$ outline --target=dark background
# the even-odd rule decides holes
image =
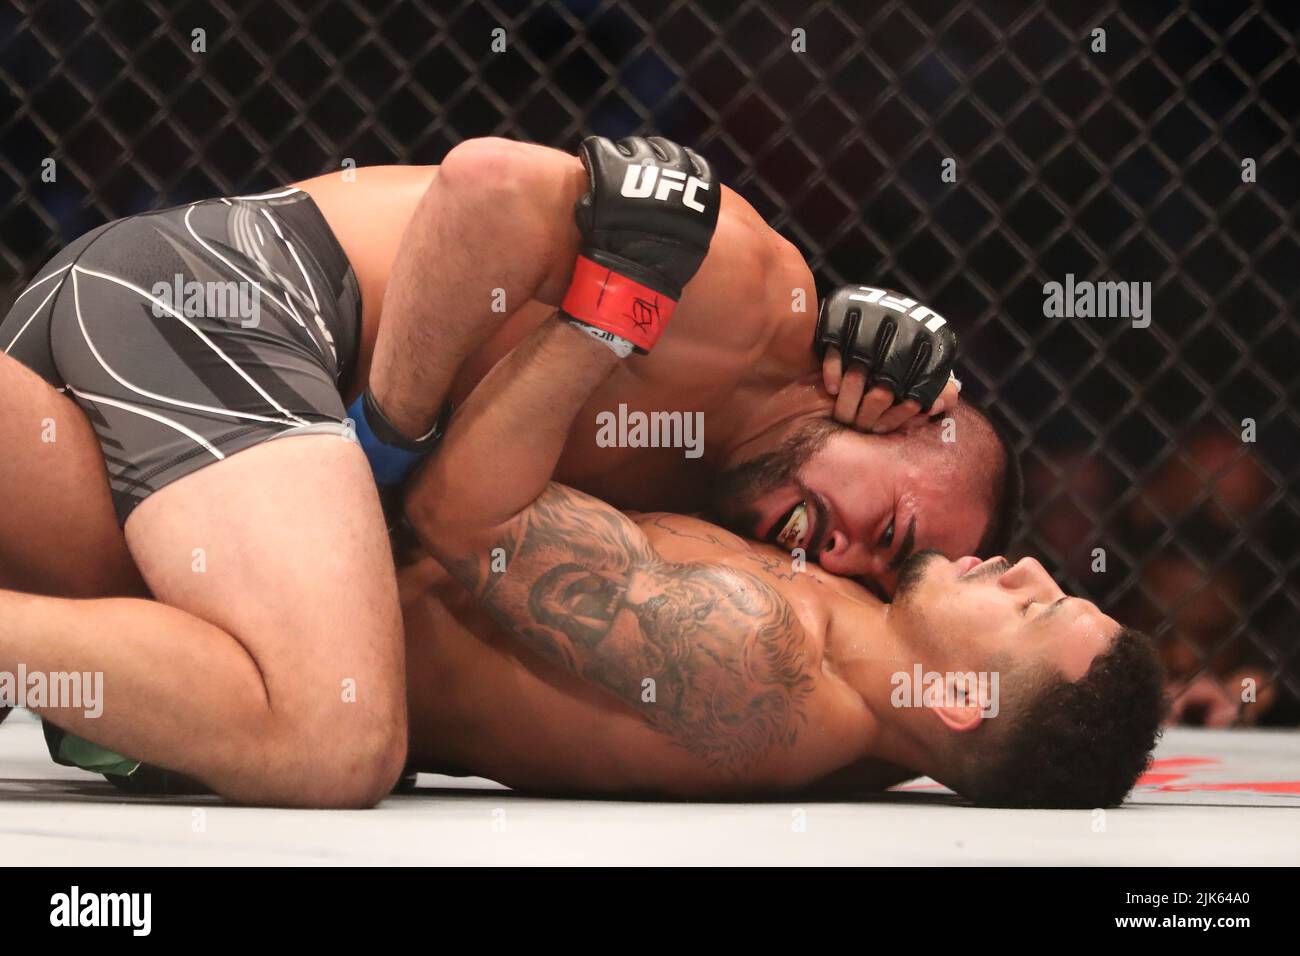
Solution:
[[[1300,536],[1297,294],[1300,79],[1297,2],[806,3],[723,0],[570,0],[187,3],[18,0],[0,14],[0,308],[64,242],[113,217],[223,193],[249,192],[338,168],[341,163],[435,163],[464,137],[505,134],[572,150],[582,136],[656,132],[692,145],[809,259],[822,289],[845,280],[895,286],[934,306],[960,330],[965,392],[1008,422],[1028,472],[1027,526],[1017,549],[1039,555],[1066,587],[1100,600],[1118,616],[1158,635],[1174,679],[1238,696],[1242,676],[1259,678],[1261,703],[1247,712],[1262,722],[1300,722],[1300,604],[1295,543]],[[1153,283],[1152,326],[1135,330],[1127,319],[1043,318],[1043,283],[1077,278]],[[940,181],[942,158],[957,160],[957,183]],[[508,52],[491,53],[492,29],[505,28]],[[1092,28],[1106,29],[1106,53],[1090,51]],[[190,52],[193,28],[206,29],[207,52]],[[1256,160],[1258,182],[1242,183],[1241,160]],[[57,183],[40,181],[44,158],[57,160]],[[791,52],[792,29],[806,30],[807,53]],[[1256,421],[1257,442],[1242,443],[1242,419]],[[1106,549],[1106,573],[1091,571],[1095,547]]]

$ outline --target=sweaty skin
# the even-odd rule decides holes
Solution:
[[[700,519],[658,513],[631,517],[594,498],[548,479],[574,412],[617,362],[603,345],[564,324],[539,327],[487,377],[452,423],[438,452],[408,490],[407,509],[422,542],[465,589],[452,588],[431,561],[402,569],[413,760],[425,769],[481,774],[515,787],[554,791],[695,796],[782,792],[812,788],[872,790],[923,772],[944,781],[952,734],[976,732],[995,715],[969,699],[923,708],[895,707],[891,698],[893,676],[913,669],[958,673],[987,672],[1012,656],[1077,681],[1119,629],[1088,602],[1066,598],[1038,562],[943,558],[929,551],[909,560],[899,601],[887,607],[855,583],[791,564],[787,553],[738,538]],[[508,440],[528,452],[513,469],[474,468]]]
[[[673,649],[648,627],[621,645],[603,668],[568,657],[548,659],[513,637],[433,559],[422,555],[408,560],[399,571],[407,645],[410,766],[426,772],[483,776],[514,788],[547,793],[692,798],[810,793],[829,796],[875,792],[924,773],[943,781],[946,769],[933,744],[945,734],[978,731],[980,714],[891,707],[894,675],[922,662],[927,669],[971,669],[1000,647],[1038,658],[1076,681],[1119,628],[1090,602],[1066,598],[1038,563],[1028,558],[998,575],[981,575],[976,559],[931,559],[929,608],[986,625],[966,643],[921,651],[909,641],[909,627],[860,586],[813,568],[790,574],[787,555],[694,518],[661,513],[631,517],[659,557],[676,565],[725,569],[702,577],[691,600],[711,604]],[[717,596],[734,590],[739,571],[762,596],[746,602],[716,602]],[[572,616],[592,612],[573,597],[557,612]],[[654,702],[647,701],[644,679],[654,679]]]
[[[817,783],[864,790],[881,789],[915,775],[879,757],[875,721],[852,686],[838,678],[825,650],[841,631],[884,636],[882,605],[864,591],[814,569],[797,576],[787,572],[788,556],[768,546],[749,542],[706,522],[678,515],[648,514],[634,518],[659,556],[673,561],[711,563],[746,569],[765,585],[761,597],[743,605],[718,604],[699,619],[699,630],[684,631],[676,659],[659,647],[627,650],[642,659],[626,666],[655,680],[654,703],[626,703],[591,681],[594,668],[575,672],[530,650],[504,631],[478,601],[430,557],[417,557],[399,572],[407,638],[411,765],[423,771],[484,776],[518,789],[557,793],[626,794],[696,797],[805,789]],[[726,712],[716,697],[702,698],[714,668],[750,668],[764,701],[760,712],[744,701],[748,722]],[[696,583],[702,604],[711,604],[709,592],[730,579],[728,572]],[[679,698],[677,681],[696,688]],[[632,697],[641,701],[641,682],[634,681]]]
[[[813,278],[798,250],[772,230],[748,203],[724,185],[721,211],[711,250],[673,315],[672,332],[652,353],[617,370],[592,397],[576,421],[555,477],[621,507],[695,512],[707,506],[707,478],[769,425],[803,416],[829,417],[835,401],[820,388],[820,373],[810,346],[818,303]],[[364,316],[357,384],[368,374],[392,261],[417,204],[439,174],[439,167],[374,167],[355,170],[355,182],[332,173],[295,184],[312,195],[345,249],[361,285]],[[687,459],[680,449],[598,447],[596,414],[617,409],[621,402],[631,411],[704,413],[705,440],[702,458]],[[555,304],[533,301],[505,317],[500,329],[464,363],[450,395],[458,405],[496,362],[552,312]],[[556,170],[557,191],[546,204],[571,245],[556,256],[571,267],[578,243],[571,212],[586,179],[577,157],[532,146]],[[497,252],[501,257],[539,252],[512,250],[507,240]],[[567,275],[556,280],[550,299],[567,284]]]
[[[990,442],[959,443],[977,457],[961,455],[956,442],[910,402],[889,409],[876,387],[863,394],[864,368],[856,364],[843,373],[821,369],[810,345],[818,306],[811,274],[801,256],[738,195],[721,186],[721,211],[709,252],[674,313],[669,334],[649,356],[637,356],[612,373],[577,414],[557,467],[557,479],[626,509],[696,512],[719,506],[731,530],[762,540],[776,535],[802,500],[816,514],[800,546],[827,571],[861,580],[888,594],[908,552],[932,547],[952,556],[976,551],[989,528],[995,451]],[[390,421],[410,436],[425,434],[448,396],[459,405],[492,366],[554,311],[567,287],[580,242],[572,210],[587,181],[577,157],[542,147],[493,138],[460,143],[437,168],[375,167],[328,175],[298,184],[313,196],[348,254],[362,287],[364,323],[359,369],[349,400],[367,379]],[[700,448],[615,446],[599,442],[600,416],[661,416],[667,412],[703,426]],[[745,498],[717,497],[713,479],[764,458],[803,463],[796,474],[749,488]],[[789,443],[834,420],[852,423],[803,459],[790,455]],[[495,467],[510,468],[517,449],[509,444],[493,452]],[[935,407],[955,408],[956,388],[950,385]],[[862,435],[869,428],[893,433]]]

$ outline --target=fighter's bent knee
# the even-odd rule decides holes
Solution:
[[[366,809],[374,806],[390,793],[400,777],[406,761],[406,731],[405,720],[382,723],[375,721],[369,729],[350,728],[346,734],[330,735],[330,740],[299,741],[310,753],[300,762],[301,774],[291,796],[292,802],[300,806],[324,809]]]

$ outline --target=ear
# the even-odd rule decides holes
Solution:
[[[979,690],[974,673],[951,672],[945,675],[943,700],[931,708],[935,714],[948,729],[960,733],[972,731],[981,725],[985,710],[981,703]]]
[[[973,730],[979,726],[983,718],[982,710],[976,705],[962,707],[950,707],[944,706],[933,709],[935,714],[949,729],[959,733]]]

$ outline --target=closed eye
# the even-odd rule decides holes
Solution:
[[[1028,610],[1035,602],[1032,598],[1026,602],[1020,607],[1019,612],[1022,617],[1026,616]]]
[[[890,523],[881,537],[878,542],[879,549],[887,549],[892,545],[895,533],[896,513]]]

